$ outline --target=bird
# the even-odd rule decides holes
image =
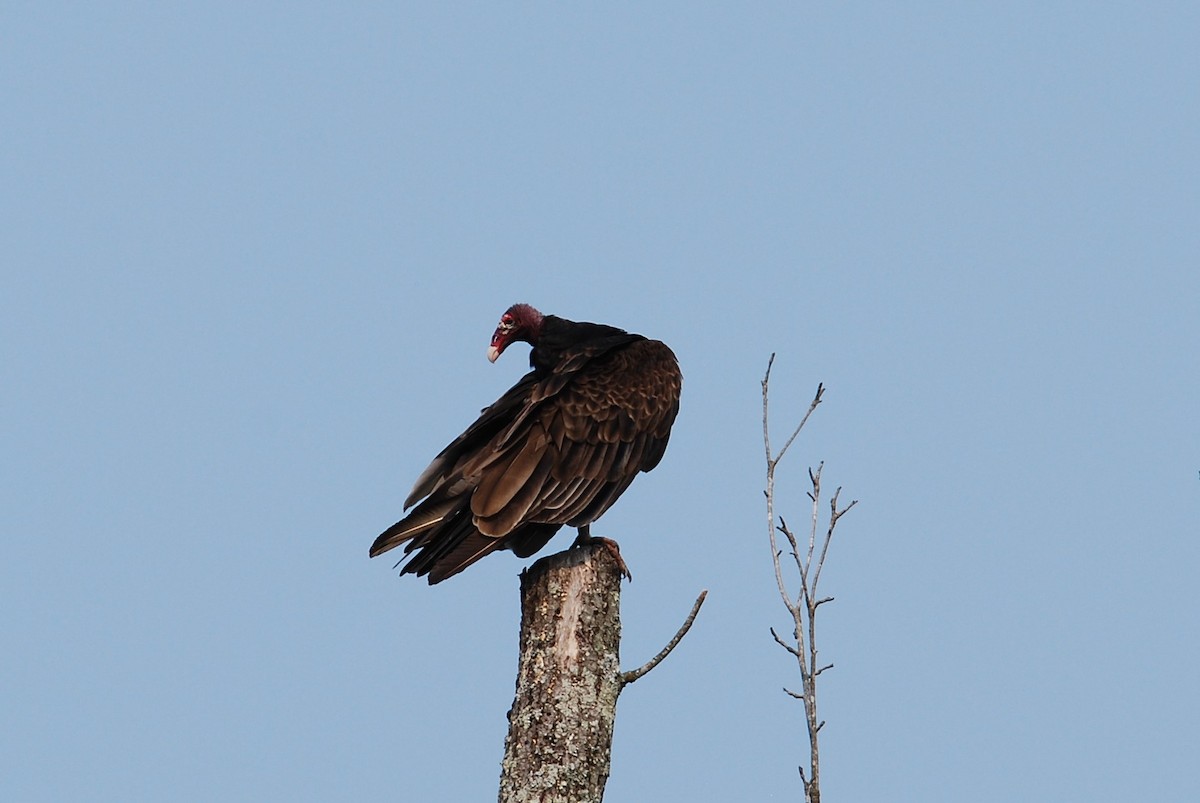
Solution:
[[[437,455],[415,483],[404,504],[405,516],[378,536],[368,552],[372,558],[405,544],[402,574],[412,573],[436,585],[496,550],[509,550],[522,559],[536,554],[565,525],[578,529],[577,544],[601,541],[613,551],[624,574],[629,574],[612,540],[591,537],[590,527],[623,493],[639,473],[653,470],[663,458],[679,405],[683,378],[676,356],[666,344],[610,325],[574,321],[541,312],[521,302],[505,310],[492,336],[486,356],[493,364],[508,347],[517,342],[530,343],[530,370]]]

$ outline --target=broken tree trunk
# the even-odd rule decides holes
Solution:
[[[609,774],[613,728],[617,698],[624,683],[619,668],[620,615],[620,570],[610,550],[599,544],[569,549],[538,561],[521,575],[522,614],[518,679],[502,766],[499,802],[509,803],[600,803]]]
[[[621,690],[649,672],[671,653],[691,627],[708,592],[702,591],[676,634],[658,654],[635,671],[619,671],[620,616],[619,610],[622,570],[612,542],[573,547],[538,561],[521,575],[522,612],[518,679],[502,766],[499,803],[600,803],[609,774],[616,703]]]

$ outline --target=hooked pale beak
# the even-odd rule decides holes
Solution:
[[[501,353],[501,349],[495,345],[490,345],[487,351],[487,358],[491,364],[495,362]]]

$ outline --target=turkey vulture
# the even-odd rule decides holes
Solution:
[[[417,481],[404,506],[419,505],[381,534],[370,548],[371,558],[406,542],[405,555],[413,553],[401,572],[427,576],[431,585],[452,576],[493,551],[507,549],[524,558],[539,551],[564,524],[578,528],[582,540],[590,539],[589,526],[615,502],[639,472],[652,470],[662,458],[679,405],[682,377],[675,355],[665,344],[610,326],[543,315],[527,304],[515,304],[502,315],[487,352],[493,362],[512,342],[529,342],[531,370],[434,459]]]

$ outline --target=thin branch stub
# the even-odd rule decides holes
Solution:
[[[700,593],[687,617],[675,635],[661,651],[645,664],[637,669],[622,673],[620,677],[622,687],[631,684],[652,670],[669,655],[687,633],[694,622],[707,594],[707,588]]]

